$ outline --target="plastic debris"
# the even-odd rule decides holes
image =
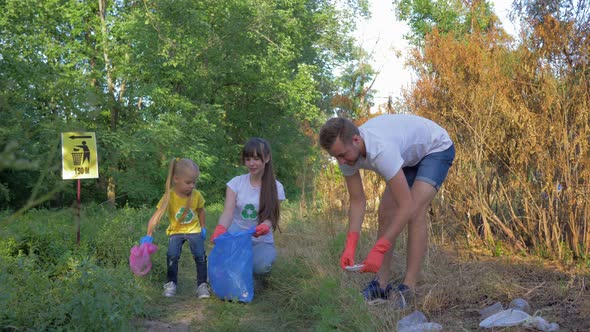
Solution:
[[[397,324],[397,332],[419,332],[438,331],[442,331],[442,327],[439,323],[428,322],[426,316],[420,311],[417,310],[399,320]]]
[[[479,311],[482,320],[483,320],[499,312],[504,310],[503,306],[502,306],[501,302],[497,302]]]
[[[512,300],[508,306],[509,309],[515,309],[523,311],[529,314],[531,314],[531,310],[530,306],[527,301],[521,298],[516,298]]]
[[[523,325],[523,326],[536,329],[545,332],[551,332],[558,331],[560,326],[556,323],[550,323],[548,322],[543,318],[539,316],[531,316]]]
[[[504,310],[501,303],[497,302],[492,305],[481,310],[480,314],[483,320],[480,322],[479,326],[485,328],[521,326],[544,332],[553,332],[559,330],[559,325],[556,323],[548,323],[542,316],[530,316],[531,308],[527,301],[521,298],[516,298],[510,302],[508,309]]]
[[[499,312],[492,315],[480,322],[479,326],[484,328],[503,327],[507,327],[516,326],[521,324],[527,321],[530,317],[530,315],[520,310],[512,309],[508,309]]]

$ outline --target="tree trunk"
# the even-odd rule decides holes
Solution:
[[[116,200],[116,195],[115,188],[116,188],[114,179],[111,175],[108,180],[107,191],[107,198],[109,207],[114,208],[116,207],[116,203],[115,198]]]

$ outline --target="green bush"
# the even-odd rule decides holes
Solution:
[[[75,219],[72,211],[30,211],[9,224],[0,224],[0,230],[4,235],[0,240],[0,283],[3,289],[0,295],[0,328],[47,330],[128,330],[131,318],[147,315],[148,292],[153,288],[151,278],[137,278],[131,273],[128,262],[130,248],[138,243],[139,237],[145,233],[147,210],[122,209],[117,211],[104,210],[96,205],[81,210],[81,245],[76,245]]]

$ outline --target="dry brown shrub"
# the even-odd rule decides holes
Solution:
[[[457,40],[449,36],[440,36],[436,32],[429,36],[422,52],[416,51],[411,64],[419,71],[419,79],[405,97],[407,103],[412,111],[439,123],[449,131],[456,144],[457,158],[445,185],[445,201],[437,218],[455,221],[460,224],[470,240],[481,240],[495,249],[500,241],[515,249],[562,259],[588,258],[590,253],[590,207],[588,198],[590,193],[590,152],[588,139],[590,135],[588,72],[587,62],[562,61],[563,40],[573,40],[571,25],[546,18],[547,29],[538,27],[528,41],[516,49],[510,49],[502,35],[492,31],[485,34],[474,33],[465,40]],[[535,48],[537,38],[543,38],[542,48]],[[587,52],[579,55],[588,58]]]
[[[578,59],[585,57],[586,61],[564,61],[558,50],[565,49],[564,40],[582,40],[577,36],[572,36],[572,26],[546,18],[547,28],[537,27],[531,37],[517,49],[508,48],[505,34],[492,30],[485,34],[474,33],[464,40],[458,40],[451,36],[430,35],[422,51],[416,50],[410,64],[417,69],[420,77],[405,97],[407,107],[415,113],[436,121],[448,130],[456,144],[457,158],[431,212],[432,221],[449,233],[436,233],[472,244],[484,243],[494,250],[500,246],[553,258],[568,259],[590,257],[590,207],[588,198],[590,194],[590,117],[588,60],[588,48],[578,47]],[[338,218],[345,218],[347,206],[346,189],[334,164],[327,167],[316,181],[322,207],[335,207],[344,213]],[[363,176],[367,198],[368,228],[376,226],[374,215],[383,186],[377,175],[367,171]]]

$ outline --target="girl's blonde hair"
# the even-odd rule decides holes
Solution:
[[[165,193],[161,201],[160,207],[157,212],[157,222],[159,222],[162,217],[165,213],[168,207],[170,201],[171,191],[174,187],[172,181],[173,177],[188,170],[193,170],[199,175],[200,171],[198,165],[190,159],[184,158],[175,158],[170,161],[168,173],[165,186]],[[193,196],[193,192],[192,191],[187,200],[186,207],[182,215],[179,220],[183,220],[186,216],[191,205]]]

